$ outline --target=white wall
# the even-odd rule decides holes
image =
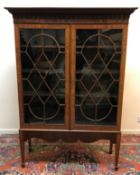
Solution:
[[[18,97],[17,92],[16,69],[15,57],[14,34],[13,23],[12,16],[2,7],[42,7],[76,7],[139,7],[139,9],[137,10],[131,15],[129,23],[128,43],[127,50],[127,57],[126,66],[125,81],[124,96],[122,118],[122,131],[132,133],[140,133],[140,123],[137,123],[137,117],[140,117],[140,50],[140,9],[140,4],[139,0],[106,0],[100,0],[96,1],[90,0],[81,0],[73,1],[59,0],[61,1],[55,0],[21,0],[1,0],[0,3],[0,64],[0,133],[7,133],[17,132],[19,127],[18,110]]]

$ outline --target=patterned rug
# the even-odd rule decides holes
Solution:
[[[91,144],[87,144],[79,142],[73,144],[67,143],[67,144],[60,141],[56,143],[47,143],[41,140],[38,141],[34,140],[32,147],[32,152],[29,154],[27,150],[28,146],[26,143],[26,163],[25,168],[20,168],[20,155],[18,135],[0,135],[0,175],[140,175],[140,136],[132,136],[127,135],[122,137],[121,148],[120,150],[119,169],[118,171],[114,171],[114,150],[112,154],[108,154],[109,145],[109,141],[101,141],[95,142]]]

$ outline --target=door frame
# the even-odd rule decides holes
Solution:
[[[126,53],[127,34],[128,28],[128,24],[119,24],[115,23],[117,24],[89,24],[91,25],[85,24],[79,24],[71,25],[71,46],[70,65],[72,66],[70,70],[71,70],[71,82],[70,93],[71,98],[70,102],[71,110],[70,112],[71,116],[71,129],[74,130],[94,130],[98,131],[102,130],[107,131],[113,130],[111,131],[119,131],[121,126],[122,107],[123,98],[124,80],[125,69]],[[122,46],[121,57],[120,72],[119,85],[118,92],[119,90],[118,97],[118,103],[117,118],[116,125],[105,125],[107,126],[101,125],[92,125],[86,124],[88,125],[82,124],[76,124],[75,121],[75,86],[76,60],[76,30],[78,29],[122,29],[123,36],[122,37]]]
[[[69,97],[70,89],[70,73],[69,66],[70,62],[69,51],[69,45],[70,43],[69,38],[70,40],[69,33],[69,25],[55,24],[15,24],[15,38],[16,52],[16,56],[17,74],[18,91],[19,107],[20,124],[20,128],[23,129],[46,129],[69,129],[70,125],[69,126],[70,116],[70,107],[69,101],[70,103]],[[24,116],[23,94],[22,74],[21,60],[20,41],[20,29],[64,29],[65,31],[65,109],[64,124],[49,124],[41,123],[43,124],[31,123],[33,124],[25,123],[24,121],[25,117]]]

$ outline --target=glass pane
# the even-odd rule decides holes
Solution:
[[[23,91],[24,96],[23,100],[24,106],[24,114],[26,123],[36,123],[59,124],[64,124],[65,108],[65,30],[61,29],[21,29],[20,32],[21,55],[22,69]]]
[[[109,37],[110,40],[111,38],[112,44],[113,42],[116,46],[120,46],[121,48],[122,42],[122,29],[107,29],[105,30],[101,30],[100,32],[104,35],[108,37]]]
[[[120,74],[121,47],[122,43],[122,29],[92,30],[80,29],[76,31],[76,87],[75,92],[76,96],[75,119],[77,124],[110,125],[115,125],[116,123],[118,102],[119,76]]]

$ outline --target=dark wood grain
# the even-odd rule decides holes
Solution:
[[[137,8],[15,8],[7,7],[6,9],[13,15],[15,27],[16,60],[17,66],[18,95],[19,97],[19,109],[20,125],[19,134],[21,153],[21,159],[22,165],[24,168],[25,157],[24,144],[25,140],[29,142],[29,152],[31,149],[31,138],[35,137],[38,138],[42,138],[50,142],[58,141],[60,139],[66,142],[75,142],[80,139],[83,142],[92,142],[101,139],[105,139],[110,140],[110,144],[109,153],[112,153],[113,144],[115,144],[115,170],[119,169],[118,168],[119,153],[121,138],[121,130],[120,132],[121,125],[122,107],[123,95],[126,52],[128,21],[130,14]],[[76,45],[76,29],[122,29],[123,33],[122,50],[120,70],[120,79],[119,86],[118,103],[117,118],[116,125],[112,126],[110,125],[76,124],[75,121],[76,116],[75,115],[75,79],[76,53],[75,49]],[[44,124],[26,123],[25,121],[23,105],[23,92],[22,77],[21,73],[22,71],[20,47],[20,28],[43,29],[65,29],[65,51],[65,116],[65,120],[64,124]]]
[[[16,8],[6,7],[6,8],[9,12],[13,14],[15,23],[60,23],[86,23],[123,23],[121,22],[126,23],[128,22],[129,15],[137,8]]]

